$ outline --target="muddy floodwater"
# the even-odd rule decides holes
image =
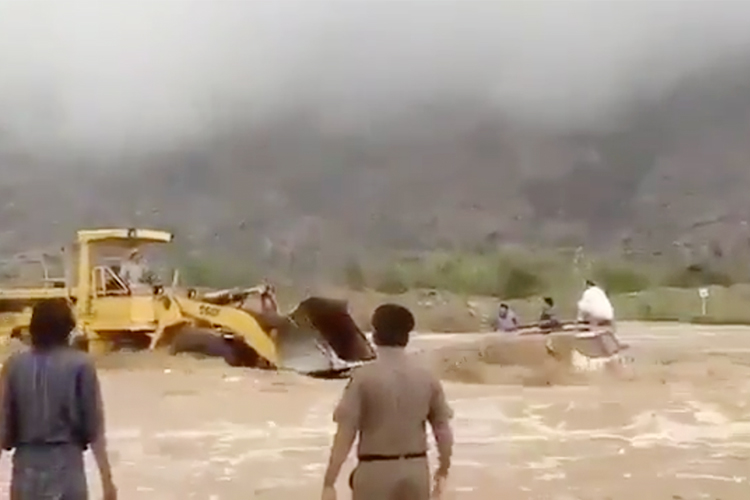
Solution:
[[[632,346],[633,367],[621,378],[593,375],[569,378],[537,377],[496,366],[482,367],[483,378],[466,381],[444,369],[446,391],[455,410],[456,446],[448,499],[644,499],[750,499],[750,328],[639,324],[622,324],[619,335]],[[132,354],[114,358],[101,370],[115,477],[123,499],[185,500],[236,499],[302,500],[318,498],[332,432],[331,411],[345,382],[313,380],[293,375],[227,368],[216,362]],[[420,335],[412,347],[427,353],[442,346],[471,342],[473,335]],[[6,498],[10,460],[5,456],[0,467],[0,497]],[[92,499],[100,492],[93,460],[88,456]],[[340,480],[339,499],[351,498],[344,481],[353,464],[350,458]]]

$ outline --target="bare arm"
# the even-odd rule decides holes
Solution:
[[[441,476],[447,476],[451,463],[451,459],[454,439],[453,436],[453,432],[449,422],[440,422],[432,427],[435,436],[438,453],[438,468],[436,471],[436,475]]]
[[[104,408],[100,385],[97,373],[93,363],[89,362],[81,369],[79,382],[80,388],[82,419],[86,444],[90,444],[100,475],[103,484],[108,485],[112,483],[112,472],[108,457],[104,412]]]
[[[6,442],[6,438],[8,434],[7,420],[8,414],[7,410],[8,401],[5,400],[8,396],[7,391],[7,384],[8,368],[10,360],[9,358],[5,363],[2,364],[2,368],[0,368],[0,444],[4,445]],[[3,446],[0,446],[0,457],[2,456]]]
[[[269,294],[266,298],[267,304],[266,306],[270,312],[278,313],[278,304],[274,295],[273,294]]]
[[[433,390],[428,418],[434,434],[438,451],[438,468],[436,472],[436,476],[444,477],[447,476],[451,463],[451,459],[454,439],[450,421],[453,416],[453,412],[447,402],[442,385],[439,380],[433,380]]]
[[[101,433],[91,444],[91,449],[95,459],[102,483],[112,483],[113,481],[111,466],[110,462],[109,462],[106,437],[103,429]]]
[[[332,444],[329,462],[324,478],[324,487],[330,487],[334,485],[340,473],[340,471],[354,443],[357,433],[356,429],[349,425],[343,425],[339,424],[337,431]]]
[[[338,425],[337,431],[332,444],[329,462],[324,478],[324,487],[333,487],[340,473],[341,468],[347,457],[354,443],[359,427],[362,400],[361,395],[361,382],[354,373],[344,392],[342,398],[334,412],[334,420]]]

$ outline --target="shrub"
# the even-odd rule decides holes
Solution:
[[[695,287],[716,285],[721,286],[729,286],[733,284],[733,281],[729,275],[723,272],[711,269],[707,266],[697,264],[693,264],[670,273],[667,277],[664,284],[668,286],[679,288],[695,288]]]
[[[412,287],[444,290],[463,295],[484,295],[501,297],[506,299],[525,298],[541,292],[544,287],[545,281],[542,277],[546,269],[541,265],[528,259],[515,258],[505,254],[459,254],[442,252],[401,261],[388,267],[381,275],[376,286],[377,290],[386,293],[402,293]]]
[[[250,269],[237,266],[226,265],[226,263],[222,262],[204,259],[191,259],[181,266],[182,281],[186,284],[218,288],[237,286],[247,286],[256,282],[257,276]]]
[[[518,267],[512,267],[505,272],[505,276],[500,281],[500,287],[498,295],[502,298],[507,299],[521,299],[530,297],[541,293],[544,287],[544,281],[536,274]]]
[[[592,274],[595,281],[601,285],[609,294],[620,294],[636,292],[647,289],[651,284],[648,276],[632,268],[620,265],[616,266],[600,264],[595,266]]]
[[[385,270],[377,281],[375,288],[380,293],[396,295],[404,293],[408,291],[410,287],[405,273],[399,266],[393,266]]]
[[[346,286],[351,289],[356,291],[360,291],[365,289],[367,285],[367,280],[361,265],[357,260],[350,260],[346,265],[344,269],[344,278]]]

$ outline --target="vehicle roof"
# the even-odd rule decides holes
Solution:
[[[149,242],[160,243],[167,243],[172,241],[174,237],[172,233],[165,231],[149,229],[125,228],[110,228],[106,229],[101,229],[81,230],[77,232],[78,243],[100,243],[104,242],[109,243],[145,243]]]

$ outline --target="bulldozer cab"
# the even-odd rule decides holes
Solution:
[[[135,263],[129,261],[128,255],[116,257],[108,256],[95,260],[92,270],[92,290],[95,296],[119,296],[142,295],[150,293],[152,286],[157,284],[149,270],[147,265],[142,261]],[[126,270],[135,266],[140,267],[140,275],[138,279],[133,280]]]
[[[167,243],[172,241],[173,237],[171,233],[162,231],[138,229],[99,229],[79,231],[76,244],[78,255],[78,273],[76,311],[79,319],[89,330],[102,331],[152,331],[155,320],[153,304],[153,287],[146,282],[129,280],[123,271],[135,253],[140,253],[153,244]]]
[[[95,297],[116,296],[149,295],[153,285],[158,284],[143,257],[147,247],[153,244],[172,242],[172,234],[162,231],[131,229],[113,229],[109,230],[100,230],[78,231],[79,271],[79,288],[89,288],[83,295],[90,295]],[[139,267],[143,273],[135,278],[127,273],[128,268]]]

